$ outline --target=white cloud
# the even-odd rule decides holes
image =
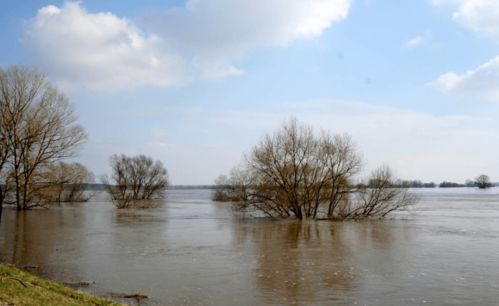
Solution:
[[[66,88],[79,87],[86,89],[109,90],[116,87],[137,86],[149,84],[163,86],[178,84],[185,80],[180,58],[159,51],[159,38],[154,35],[145,35],[127,19],[117,17],[110,13],[101,13],[93,14],[89,13],[77,3],[69,2],[62,7],[48,6],[41,8],[35,18],[27,24],[25,39],[32,48],[42,68],[58,83]]]
[[[499,101],[499,56],[492,60],[473,69],[460,74],[450,72],[442,75],[432,82],[430,84],[441,91],[447,93],[462,95],[466,95],[483,98],[493,101]]]
[[[443,92],[459,95],[466,96],[483,98],[494,101],[499,101],[499,55],[497,57],[477,67],[462,73],[450,72],[443,74],[429,84]],[[499,36],[499,1],[495,0],[431,0],[432,4],[437,5],[451,5],[455,7],[452,17],[458,23],[468,28],[477,33],[491,37],[496,40]]]
[[[412,49],[421,46],[426,40],[424,36],[419,35],[415,37],[414,37],[407,41],[404,45],[405,48]]]
[[[445,4],[454,5],[456,8],[452,15],[453,19],[457,22],[471,29],[476,32],[487,35],[495,36],[499,36],[499,1],[495,0],[430,0],[435,5],[440,5]]]
[[[52,78],[65,87],[104,90],[111,90],[116,88],[146,85],[167,86],[185,83],[196,77],[218,78],[241,74],[242,70],[234,66],[233,62],[251,50],[259,48],[284,46],[296,40],[320,36],[332,23],[346,18],[351,0],[217,0],[187,0],[185,7],[170,9],[147,16],[146,22],[151,32],[147,33],[129,20],[110,13],[89,13],[78,2],[67,2],[61,8],[52,5],[41,8],[35,17],[27,23],[25,40],[32,49],[40,65]]]
[[[220,77],[226,75],[237,74],[242,72],[231,64],[232,60],[237,59],[250,49],[265,47],[284,46],[297,39],[317,37],[334,22],[346,18],[351,0],[255,0],[251,1],[243,0],[188,0],[184,9],[171,9],[160,13],[154,14],[148,18],[150,27],[168,42],[167,43],[180,47],[183,53],[195,59],[197,65],[203,75]]]

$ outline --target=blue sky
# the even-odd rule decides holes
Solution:
[[[460,181],[486,173],[494,180],[499,180],[499,126],[497,122],[499,107],[499,2],[491,0],[429,0],[407,1],[383,0],[292,0],[86,1],[19,1],[5,0],[0,3],[0,38],[4,45],[0,52],[0,66],[31,65],[43,71],[75,104],[80,123],[86,128],[90,136],[78,159],[86,164],[98,175],[108,172],[108,158],[112,153],[147,154],[162,160],[167,167],[173,184],[210,184],[219,174],[228,172],[265,133],[273,130],[291,115],[317,128],[352,135],[364,157],[367,171],[383,163],[390,164],[401,178],[440,181],[446,179]]]

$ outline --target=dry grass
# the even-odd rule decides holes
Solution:
[[[121,305],[107,300],[106,299],[92,295],[66,287],[58,283],[46,280],[27,272],[6,264],[0,263],[0,305],[59,305],[63,306],[68,305]]]

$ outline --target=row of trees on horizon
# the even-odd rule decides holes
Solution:
[[[423,182],[419,180],[401,180],[396,184],[400,186],[405,186],[411,188],[461,188],[463,187],[484,189],[492,187],[497,186],[497,183],[492,183],[488,175],[483,174],[472,180],[467,180],[463,183],[459,183],[448,181],[444,181],[438,184],[434,182]]]

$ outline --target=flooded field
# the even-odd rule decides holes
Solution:
[[[244,219],[235,216],[227,204],[211,202],[209,190],[169,190],[168,199],[161,207],[142,210],[116,210],[101,193],[91,203],[55,205],[48,210],[35,210],[18,213],[7,208],[0,229],[0,259],[22,266],[29,265],[40,266],[36,273],[63,282],[89,280],[97,282],[84,290],[103,295],[112,292],[141,292],[149,295],[148,305],[421,305],[499,305],[499,188],[485,191],[470,189],[420,189],[421,201],[407,211],[396,213],[384,221],[342,222],[315,221],[309,222]]]

